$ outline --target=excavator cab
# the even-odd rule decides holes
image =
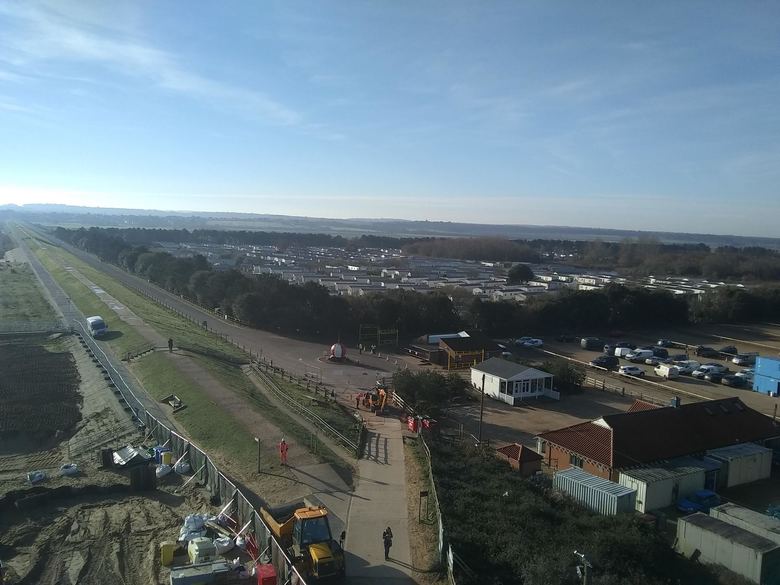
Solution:
[[[291,536],[292,540],[292,551],[298,563],[295,563],[307,573],[317,579],[335,576],[343,576],[345,571],[344,557],[343,550],[333,539],[328,519],[328,511],[322,507],[308,507],[297,509],[294,514],[294,523]]]

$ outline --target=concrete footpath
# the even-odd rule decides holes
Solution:
[[[404,427],[397,418],[368,416],[367,423],[369,434],[363,458],[358,461],[358,479],[349,510],[346,543],[348,584],[387,583],[413,583],[408,529],[403,440]],[[382,533],[388,525],[392,530],[394,537],[389,561],[384,559]]]

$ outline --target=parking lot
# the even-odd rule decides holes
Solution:
[[[641,391],[665,401],[677,392],[684,402],[738,396],[749,406],[770,416],[774,415],[778,399],[757,393],[748,388],[735,388],[685,375],[673,380],[667,380],[654,375],[653,366],[640,363],[634,364],[644,371],[646,380],[655,384],[593,369],[597,376],[615,380],[633,392]],[[621,337],[601,337],[605,344],[621,341],[631,341],[639,346],[654,345],[661,337],[693,346],[703,345],[717,349],[726,345],[735,345],[740,352],[758,352],[762,355],[778,356],[774,348],[780,348],[780,326],[765,325],[755,328],[748,326],[709,326],[705,328],[638,334],[627,332]],[[586,364],[603,353],[581,348],[579,341],[565,342],[546,339],[543,350],[549,356],[559,355]],[[702,363],[717,363],[726,366],[733,373],[743,368],[726,359],[697,357],[692,346],[688,351],[690,358]],[[677,353],[685,353],[685,349],[669,348],[670,355]],[[621,358],[621,365],[631,363]]]

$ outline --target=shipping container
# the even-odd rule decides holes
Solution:
[[[619,484],[636,490],[635,506],[638,512],[645,513],[675,505],[679,499],[684,498],[705,487],[705,475],[709,466],[689,458],[683,458],[678,460],[667,461],[656,465],[640,467],[620,471]]]
[[[723,487],[731,487],[769,478],[771,473],[772,461],[772,450],[753,443],[745,443],[707,451],[708,457],[722,462],[722,468],[719,477],[719,484]]]
[[[590,474],[576,467],[570,467],[555,474],[553,484],[555,488],[567,494],[591,511],[604,515],[613,515],[623,512],[632,512],[635,507],[636,490],[622,486],[616,483]]]
[[[780,547],[776,543],[761,536],[713,517],[701,513],[697,513],[678,520],[676,550],[687,558],[695,554],[700,562],[721,565],[755,583],[763,585],[780,585]]]
[[[776,358],[771,358],[763,356],[758,356],[754,369],[753,390],[771,396],[780,396],[780,360]]]
[[[711,509],[709,515],[720,520],[732,525],[737,526],[774,542],[780,546],[780,519],[745,508],[733,503],[726,503]]]

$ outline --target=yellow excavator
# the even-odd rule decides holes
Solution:
[[[287,552],[299,572],[305,577],[317,580],[332,578],[342,578],[345,574],[345,563],[344,552],[339,543],[334,540],[331,533],[327,509],[322,506],[312,506],[305,502],[298,502],[271,509],[260,508],[262,518]]]

